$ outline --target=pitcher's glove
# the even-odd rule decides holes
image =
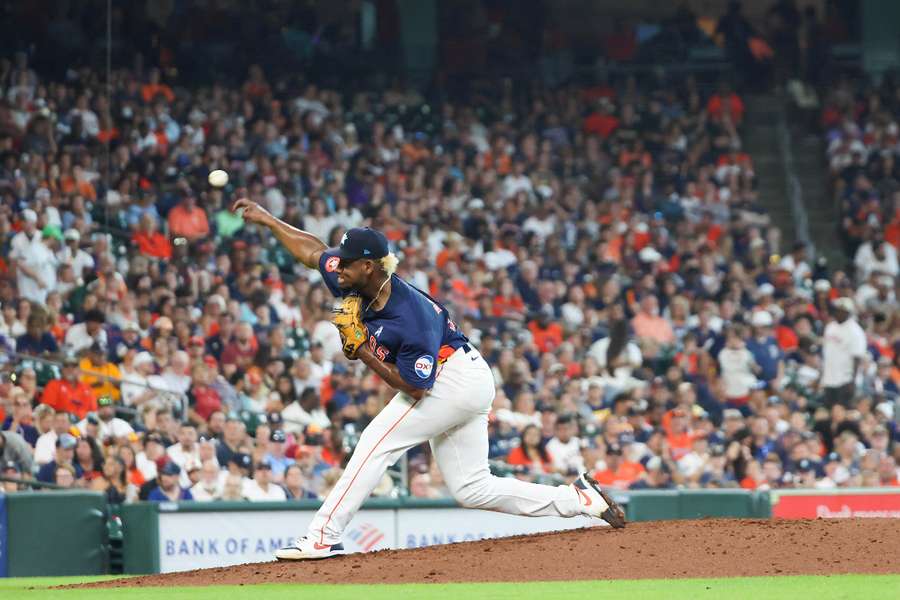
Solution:
[[[368,332],[366,327],[362,322],[361,318],[362,308],[362,297],[356,294],[351,294],[343,298],[332,310],[332,321],[339,331],[342,342],[342,351],[348,359],[355,359],[359,347],[367,342]]]

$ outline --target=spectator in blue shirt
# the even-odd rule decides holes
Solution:
[[[299,465],[292,464],[284,471],[284,481],[282,485],[286,491],[289,500],[317,499],[317,495],[306,487],[306,481],[302,469]]]
[[[13,431],[22,436],[29,445],[33,448],[36,444],[39,433],[33,424],[32,407],[25,391],[20,388],[13,388],[11,403],[12,407],[11,414],[6,417],[0,428],[4,431]]]
[[[56,443],[56,453],[54,459],[40,468],[37,475],[37,480],[49,483],[56,483],[57,470],[59,466],[66,465],[73,468],[75,479],[80,479],[83,475],[83,469],[79,464],[73,463],[74,457],[74,451],[77,444],[77,439],[69,433],[63,433],[58,436]]]
[[[59,351],[58,344],[52,335],[47,331],[46,324],[46,319],[42,311],[38,311],[29,315],[27,322],[27,331],[16,339],[16,351],[21,354],[25,354],[39,356],[46,354],[54,354]]]
[[[161,219],[155,203],[155,196],[151,193],[143,193],[140,197],[139,202],[128,207],[126,214],[127,225],[133,230],[136,228],[145,214],[150,216],[159,227]]]
[[[288,466],[295,464],[295,459],[285,456],[285,446],[286,438],[284,432],[276,429],[271,432],[269,438],[268,451],[265,455],[263,461],[267,463],[271,466],[272,478],[274,482],[279,483],[283,481],[285,472]]]
[[[775,388],[784,375],[783,353],[772,333],[773,317],[767,310],[760,310],[753,314],[751,323],[753,327],[753,337],[746,342],[746,349],[750,351],[761,370],[759,378],[767,382],[770,387]]]
[[[179,484],[181,469],[176,463],[169,461],[160,470],[158,476],[158,485],[149,494],[148,501],[168,501],[193,500],[193,496],[189,490],[181,488]]]

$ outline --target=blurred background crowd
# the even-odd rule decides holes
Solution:
[[[321,498],[336,480],[361,431],[394,393],[356,362],[345,361],[330,315],[332,300],[318,273],[304,270],[269,236],[227,209],[243,194],[334,246],[346,228],[365,224],[384,231],[401,260],[397,273],[441,301],[493,367],[498,391],[490,420],[490,456],[495,473],[545,482],[568,482],[585,469],[611,489],[734,487],[753,489],[898,486],[900,343],[896,297],[900,235],[900,169],[897,165],[900,86],[844,79],[827,97],[820,115],[830,169],[829,191],[840,205],[847,268],[810,256],[806,243],[786,243],[761,204],[754,160],[744,149],[746,98],[732,78],[630,73],[573,83],[545,59],[543,77],[524,83],[508,79],[440,95],[401,85],[329,85],[325,79],[238,60],[225,79],[207,84],[178,76],[182,46],[166,54],[151,33],[160,67],[137,61],[104,72],[87,66],[39,68],[40,51],[22,51],[0,58],[0,464],[3,476],[104,491],[113,503],[141,500],[272,500]],[[386,474],[375,495],[438,498],[448,493],[425,445]],[[800,29],[809,13],[778,12],[778,2],[766,44],[784,50],[777,24]],[[733,6],[703,38],[731,40],[743,23]],[[741,59],[743,76],[765,66],[765,47]],[[220,190],[205,181],[212,169],[226,169],[232,181]],[[612,56],[626,40],[611,39],[606,57],[627,62],[641,53]],[[4,481],[5,493],[27,491],[27,484]],[[196,51],[214,52],[214,39]]]

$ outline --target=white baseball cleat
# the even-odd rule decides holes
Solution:
[[[310,539],[307,535],[296,540],[292,545],[278,549],[275,553],[275,558],[280,561],[294,561],[323,559],[343,554],[344,548],[341,543],[332,545],[322,544]]]
[[[582,506],[587,514],[604,520],[614,528],[624,528],[626,523],[624,511],[610,496],[603,491],[597,481],[592,478],[588,473],[584,473],[571,484],[578,495]]]

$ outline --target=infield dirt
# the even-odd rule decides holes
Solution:
[[[631,523],[623,531],[603,527],[455,544],[408,550],[390,550],[296,563],[261,563],[123,579],[85,585],[89,587],[116,587],[246,585],[265,583],[372,583],[532,581],[750,576],[763,575],[821,575],[843,573],[887,574],[900,572],[900,519],[768,520],[709,519],[693,521],[666,521]]]

